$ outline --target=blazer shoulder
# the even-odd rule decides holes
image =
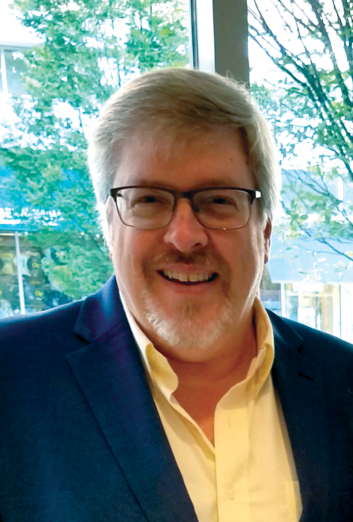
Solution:
[[[65,346],[70,338],[72,339],[74,327],[82,305],[82,301],[77,301],[59,307],[35,314],[6,318],[0,320],[0,361],[8,355],[12,356],[16,352],[25,355],[40,349],[58,344]]]
[[[298,353],[304,357],[311,360],[316,364],[323,365],[328,369],[333,367],[347,370],[349,367],[353,372],[353,345],[350,343],[334,336],[289,319],[281,317],[271,311],[267,311],[273,326],[275,342],[282,344],[290,344],[295,337],[298,348]]]

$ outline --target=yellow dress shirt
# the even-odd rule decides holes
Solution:
[[[214,423],[214,447],[196,423],[179,404],[173,394],[178,386],[178,378],[165,357],[157,351],[139,327],[122,299],[128,320],[143,360],[153,397],[168,439],[196,512],[199,522],[299,522],[302,508],[297,476],[290,444],[280,404],[274,389],[270,372],[274,358],[274,343],[272,326],[267,314],[260,301],[256,300],[254,309],[258,354],[251,362],[246,379],[232,387],[219,402],[216,408]]]

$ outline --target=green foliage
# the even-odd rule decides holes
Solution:
[[[71,298],[78,298],[97,289],[112,274],[112,266],[98,225],[93,192],[86,164],[86,136],[102,106],[109,96],[132,76],[157,67],[175,66],[182,67],[188,64],[187,9],[186,0],[19,0],[14,0],[13,5],[23,25],[32,29],[41,40],[40,44],[25,52],[26,71],[22,76],[27,96],[11,98],[17,120],[14,126],[8,125],[6,136],[0,149],[0,162],[14,173],[17,183],[13,191],[14,205],[13,210],[29,228],[37,231],[33,239],[43,250],[52,247],[56,258],[44,258],[43,268],[55,286]],[[23,209],[27,206],[35,210],[29,213]]]
[[[60,241],[62,237],[58,239],[57,235],[54,231],[51,242],[55,241],[55,248],[50,250],[50,255],[46,256],[42,261],[42,268],[49,279],[58,290],[73,299],[78,299],[90,293],[101,286],[102,282],[108,278],[112,273],[112,268],[106,248],[97,237],[90,237],[86,235],[65,235],[65,242]],[[43,242],[43,236],[39,242],[39,235],[37,235],[34,240],[37,245],[43,248],[50,238],[46,237],[46,243]]]
[[[250,0],[249,35],[270,58],[277,67],[280,74],[276,90],[271,86],[253,86],[254,93],[272,125],[282,164],[291,160],[292,166],[298,156],[303,165],[303,144],[307,144],[306,170],[289,170],[282,186],[283,207],[286,217],[285,224],[281,228],[287,238],[308,237],[326,244],[336,254],[353,260],[351,253],[333,247],[331,241],[353,241],[353,216],[351,203],[353,199],[353,94],[352,86],[353,76],[353,5],[345,0],[336,0],[332,2],[319,2],[315,0],[269,0],[266,4]]]

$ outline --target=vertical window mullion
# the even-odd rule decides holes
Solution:
[[[216,72],[224,76],[229,74],[237,80],[249,84],[249,68],[247,46],[248,35],[247,12],[247,0],[190,0],[190,12],[193,53],[193,66],[203,71]]]
[[[6,68],[5,53],[3,47],[1,50],[0,61],[1,59],[1,69],[2,81],[2,85],[3,93],[6,94],[8,93],[7,80]]]
[[[199,65],[198,42],[197,19],[197,4],[196,0],[189,0],[189,10],[190,32],[190,51],[192,67],[195,69],[199,69]]]

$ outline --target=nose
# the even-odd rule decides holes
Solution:
[[[208,236],[206,231],[202,224],[197,219],[194,214],[190,201],[186,199],[179,199],[175,210],[164,237],[164,241],[178,250],[185,253],[200,249],[208,244]]]

